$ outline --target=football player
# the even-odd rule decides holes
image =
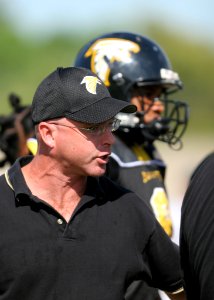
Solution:
[[[113,180],[125,187],[137,193],[141,198],[146,200],[153,210],[156,217],[169,236],[173,235],[168,198],[164,182],[166,165],[160,156],[155,144],[157,140],[164,142],[173,148],[181,148],[182,143],[181,139],[186,129],[189,115],[188,106],[184,101],[176,101],[171,99],[172,93],[181,90],[183,85],[177,72],[173,70],[170,62],[164,51],[157,43],[145,36],[129,32],[113,32],[94,38],[82,47],[76,57],[74,65],[80,67],[88,68],[98,75],[108,88],[113,97],[129,102],[137,106],[137,114],[127,115],[121,113],[117,116],[121,121],[121,126],[115,134],[116,141],[112,148],[111,156],[107,170],[107,175]],[[158,291],[145,286],[142,282],[136,281],[135,285],[130,286],[126,296],[126,300],[149,299],[154,300],[160,299]]]

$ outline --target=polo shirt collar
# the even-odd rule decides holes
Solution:
[[[33,158],[33,156],[26,156],[24,157],[18,158],[8,171],[5,177],[10,187],[14,190],[15,196],[17,200],[20,200],[21,195],[26,195],[32,198],[32,194],[25,181],[21,168],[22,167],[30,162]],[[101,200],[104,198],[104,192],[99,183],[99,178],[97,177],[88,177],[86,190],[82,198],[81,205],[81,206],[90,201],[94,199]],[[34,196],[34,200],[36,200],[35,198]]]
[[[22,157],[17,159],[15,162],[7,172],[6,178],[8,183],[10,186],[14,191],[16,197],[21,194],[26,194],[30,196],[31,194],[31,192],[28,187],[25,181],[23,174],[21,170],[21,167],[29,163],[33,158],[33,156],[25,156],[27,157]]]

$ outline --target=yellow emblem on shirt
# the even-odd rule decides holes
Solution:
[[[160,171],[156,170],[154,171],[145,171],[147,172],[143,171],[141,172],[142,178],[144,183],[146,183],[153,179],[163,180],[162,179],[162,175],[161,177]]]
[[[170,215],[169,208],[168,199],[166,193],[163,188],[159,187],[155,187],[157,188],[154,188],[153,193],[150,200],[151,205],[157,220],[158,220],[161,225],[167,234],[171,237],[172,235],[172,223]]]

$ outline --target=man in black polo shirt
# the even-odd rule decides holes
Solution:
[[[182,204],[180,240],[181,257],[183,272],[184,270],[185,287],[188,299],[201,300],[213,300],[214,296],[214,262],[213,258],[214,254],[214,203],[214,151],[204,159],[197,168],[193,175]]]
[[[182,284],[178,248],[168,237],[145,202],[139,199],[134,193],[116,185],[104,176],[107,164],[115,138],[112,132],[118,128],[120,122],[114,117],[121,111],[127,113],[135,113],[136,107],[126,102],[112,98],[105,86],[95,74],[88,70],[80,68],[58,68],[44,79],[36,91],[32,105],[32,115],[38,142],[38,151],[34,157],[30,156],[21,158],[0,178],[1,199],[0,204],[0,300],[54,300],[122,300],[129,284],[136,279],[142,279],[150,285],[165,291],[171,299],[185,299]]]

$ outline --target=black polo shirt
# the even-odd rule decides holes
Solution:
[[[194,173],[186,193],[182,204],[181,219],[180,242],[181,257],[182,267],[184,271],[185,286],[188,299],[201,300],[214,300],[214,152],[207,157],[201,163]]]
[[[61,215],[45,202],[32,195],[26,184],[20,168],[29,161],[29,157],[17,160],[8,172],[8,176],[2,175],[0,179],[0,232],[0,299],[15,300],[62,300],[122,300],[127,287],[133,280],[142,279],[154,287],[168,291],[174,291],[182,287],[179,262],[178,249],[170,240],[156,220],[148,206],[134,194],[118,186],[105,177],[99,178],[88,178],[88,183],[86,191],[68,223],[64,219]]]

